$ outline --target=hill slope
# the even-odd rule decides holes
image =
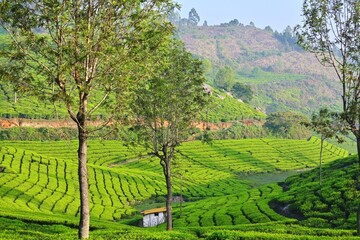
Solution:
[[[2,83],[0,79],[0,118],[15,118],[38,119],[69,119],[68,114],[64,106],[60,103],[55,104],[49,101],[41,101],[34,97],[18,93],[16,95],[9,84]],[[237,121],[244,119],[264,119],[266,115],[261,112],[256,110],[250,105],[239,101],[234,97],[225,93],[225,92],[210,88],[212,89],[211,103],[202,113],[202,120],[213,123]],[[98,112],[99,120],[102,117],[107,115],[106,111],[101,109]]]
[[[348,157],[348,158],[337,160],[325,166],[322,173],[322,185],[319,184],[319,169],[317,168],[311,171],[287,178],[283,186],[286,191],[276,197],[275,203],[280,203],[283,212],[304,219],[303,224],[309,226],[336,228],[354,228],[356,224],[356,213],[359,203],[359,175],[358,162],[356,157]]]
[[[265,191],[274,192],[265,186],[265,190],[254,190],[254,193],[247,193],[250,189],[249,182],[245,181],[241,176],[253,173],[262,173],[309,168],[317,166],[318,149],[318,141],[258,139],[246,140],[217,141],[210,145],[205,145],[200,142],[190,142],[183,145],[179,150],[176,164],[173,170],[174,174],[179,174],[183,175],[182,191],[185,198],[192,201],[204,198],[211,200],[212,197],[230,196],[234,205],[240,197],[243,204],[252,205],[258,201],[247,202],[249,194],[259,197],[259,191]],[[74,223],[78,214],[79,201],[76,158],[76,141],[37,142],[23,141],[11,142],[3,141],[0,148],[0,165],[4,171],[0,172],[0,216],[9,216],[25,219],[39,220],[51,219],[55,222],[65,222]],[[149,158],[143,149],[129,149],[117,141],[90,141],[88,162],[91,215],[93,220],[119,220],[136,212],[136,204],[148,199],[162,197],[165,193],[165,186],[160,165],[156,159]],[[344,150],[328,145],[324,153],[324,160],[331,161],[347,154]],[[179,195],[180,189],[180,179],[175,176],[173,185],[175,195]],[[209,225],[224,225],[241,223],[241,220],[223,222],[219,219]],[[245,214],[244,219],[251,219],[251,213],[233,212],[234,216]],[[212,205],[217,207],[220,215],[222,205],[217,199]],[[261,220],[244,220],[244,222],[264,222]],[[275,221],[277,217],[266,218]],[[235,193],[241,195],[231,197]],[[233,206],[229,203],[229,211]],[[191,213],[184,210],[185,215]],[[202,223],[193,223],[197,226]],[[175,212],[180,211],[176,208]]]
[[[333,108],[340,108],[340,94],[335,74],[332,69],[326,68],[319,64],[316,58],[311,54],[300,51],[298,46],[289,44],[290,40],[294,40],[292,36],[288,40],[283,35],[259,29],[255,27],[239,25],[240,26],[215,26],[181,27],[178,31],[178,37],[185,42],[187,49],[200,58],[207,59],[207,71],[208,81],[212,84],[217,71],[224,66],[230,66],[233,70],[236,81],[251,85],[255,93],[254,98],[251,103],[255,106],[262,107],[268,113],[276,111],[291,110],[300,111],[304,113],[310,113],[322,105],[329,105]]]

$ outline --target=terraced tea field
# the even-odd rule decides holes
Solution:
[[[250,184],[241,178],[245,175],[288,170],[312,168],[318,165],[319,141],[314,138],[309,141],[297,140],[262,139],[217,141],[210,145],[199,142],[188,142],[179,148],[174,167],[174,195],[180,195],[180,180],[178,176],[182,175],[182,191],[186,202],[183,211],[184,217],[175,220],[175,226],[206,226],[229,225],[286,220],[285,218],[275,213],[267,204],[272,195],[282,190],[276,184],[264,186],[252,190]],[[0,215],[34,220],[49,219],[54,222],[68,222],[76,223],[79,209],[77,174],[76,141],[39,142],[13,141],[2,141],[0,149],[0,165],[6,169],[0,175]],[[90,141],[88,163],[91,212],[92,220],[118,220],[136,213],[138,204],[147,199],[165,195],[165,187],[158,160],[148,157],[145,150],[140,148],[128,148],[118,141]],[[346,156],[348,152],[327,144],[324,153],[324,161],[329,162],[340,157]],[[175,215],[179,215],[179,208],[175,204],[174,209]]]

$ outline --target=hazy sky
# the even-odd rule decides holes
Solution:
[[[254,22],[256,27],[263,28],[266,26],[270,26],[274,30],[281,32],[289,25],[293,27],[298,24],[300,24],[302,19],[301,15],[301,11],[303,0],[174,0],[182,5],[181,16],[187,18],[191,8],[195,8],[200,18],[199,26],[203,24],[204,20],[207,20],[208,25],[219,25],[220,23],[224,23],[234,19],[238,19],[240,23],[247,25],[251,22]]]

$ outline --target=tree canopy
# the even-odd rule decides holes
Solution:
[[[182,43],[172,39],[169,44],[160,55],[160,59],[162,59],[162,65],[157,68],[153,76],[139,84],[134,91],[135,99],[130,106],[133,116],[131,132],[135,133],[137,142],[147,148],[149,154],[158,158],[162,166],[167,188],[167,229],[172,230],[172,216],[171,205],[172,197],[171,164],[174,159],[176,147],[189,138],[191,131],[192,125],[199,115],[206,102],[206,95],[203,84],[205,80],[203,76],[201,61],[194,59],[190,53],[186,51]],[[133,134],[128,134],[128,136],[133,136]]]
[[[234,96],[235,96],[245,102],[248,103],[252,100],[253,96],[253,92],[250,86],[238,82],[233,85],[231,90]]]
[[[320,186],[322,183],[322,159],[323,145],[325,140],[335,137],[339,142],[344,142],[342,135],[346,133],[345,123],[341,120],[339,113],[332,112],[326,108],[321,108],[318,113],[313,113],[310,122],[306,123],[305,122],[305,126],[316,132],[316,133],[320,135],[321,144],[320,145],[320,165],[319,169],[320,173]]]
[[[196,12],[195,8],[192,8],[189,13],[188,22],[189,20],[190,25],[194,25],[195,26],[200,22],[200,18],[197,12]]]
[[[302,25],[297,27],[298,43],[306,50],[310,52],[315,53],[318,59],[323,65],[331,67],[336,73],[339,81],[342,93],[341,97],[343,110],[342,117],[347,122],[348,128],[354,135],[357,141],[358,162],[360,167],[360,68],[360,1],[356,0],[331,0],[325,1],[309,0],[305,0],[303,4],[303,12],[304,20]],[[358,205],[357,214],[357,232],[360,236],[360,205]]]
[[[0,23],[10,36],[12,40],[11,44],[2,49],[2,57],[7,60],[0,66],[1,81],[8,80],[19,90],[30,92],[42,99],[50,99],[63,102],[72,120],[77,124],[79,141],[78,150],[78,168],[80,195],[80,212],[79,239],[88,238],[90,223],[87,164],[87,154],[88,122],[99,107],[110,106],[116,112],[118,104],[110,104],[115,101],[109,96],[113,92],[122,92],[126,84],[146,75],[149,69],[154,63],[151,57],[152,53],[163,40],[172,30],[171,24],[166,20],[169,10],[174,7],[170,0],[153,0],[145,2],[141,0],[128,1],[64,0],[2,0],[0,4]]]
[[[326,66],[332,67],[336,73],[340,83],[339,85],[342,91],[343,118],[347,121],[350,131],[357,137],[358,153],[360,153],[360,131],[359,127],[360,123],[360,110],[359,106],[360,102],[360,8],[360,2],[355,0],[346,0],[342,1],[336,0],[323,1],[309,0],[305,0],[303,6],[304,23],[300,26],[296,26],[296,32],[298,39],[298,43],[306,50],[315,54],[320,62]]]
[[[232,87],[234,83],[234,73],[232,69],[230,67],[226,66],[224,67],[219,69],[215,76],[214,82],[216,86],[222,89],[226,90],[230,90]]]
[[[269,130],[269,132],[276,136],[284,137],[285,138],[289,138],[300,139],[310,137],[311,133],[302,123],[308,122],[308,118],[303,115],[291,112],[276,112],[278,113],[273,113],[268,116],[264,125],[265,128]]]

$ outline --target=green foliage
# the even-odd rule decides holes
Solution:
[[[305,126],[309,127],[311,129],[321,136],[321,139],[326,139],[335,137],[336,138],[341,142],[345,141],[341,138],[341,134],[346,134],[346,125],[341,117],[337,113],[331,112],[326,108],[321,108],[318,114],[313,114],[310,123],[305,123]]]
[[[247,126],[246,124],[239,122],[241,123],[236,123],[231,126],[231,127],[218,130],[213,130],[206,133],[210,139],[216,140],[227,139],[238,139],[253,138],[257,138],[266,137],[268,134],[262,126],[255,122],[251,125]],[[205,135],[201,135],[197,138],[202,139]],[[211,130],[211,128],[208,129]]]
[[[358,106],[359,102],[358,93],[360,89],[359,81],[360,69],[360,59],[359,55],[360,37],[359,25],[360,23],[360,5],[359,1],[337,1],[333,0],[329,1],[325,1],[305,0],[303,4],[303,12],[304,20],[302,25],[297,27],[297,32],[298,42],[305,50],[316,54],[317,58],[323,65],[331,67],[336,72],[339,82],[338,89],[341,89],[342,111],[342,115],[357,140],[357,146],[360,142],[359,127],[359,110]]]
[[[264,125],[264,127],[270,131],[274,136],[280,136],[286,138],[291,138],[300,139],[309,137],[312,133],[302,124],[308,121],[307,117],[303,115],[290,112],[280,112],[278,113],[273,113],[268,116]]]
[[[171,179],[172,163],[174,160],[174,154],[177,148],[181,143],[189,138],[190,131],[194,122],[199,119],[199,113],[203,109],[207,102],[208,95],[204,90],[204,80],[201,63],[199,60],[193,58],[191,54],[185,50],[184,45],[178,41],[172,40],[163,52],[159,54],[159,58],[163,59],[162,65],[154,70],[155,73],[148,79],[136,86],[134,92],[136,99],[129,104],[134,117],[134,124],[129,128],[130,132],[136,133],[136,143],[147,148],[150,154],[159,159],[166,182],[167,190],[167,199],[166,203],[167,215],[167,229],[172,230],[172,215],[171,211],[172,189]],[[128,141],[132,141],[131,134],[125,133]]]
[[[233,71],[230,67],[226,66],[226,67],[219,69],[215,76],[214,81],[215,86],[219,87],[218,88],[230,91],[234,83],[234,75]]]
[[[242,180],[242,175],[254,172],[272,172],[277,170],[300,169],[317,166],[317,150],[320,143],[319,139],[313,138],[309,141],[269,139],[261,139],[214,141],[211,146],[198,142],[186,142],[180,147],[176,157],[175,172],[183,172],[183,194],[185,201],[183,208],[183,216],[179,218],[179,204],[173,206],[175,216],[174,223],[178,230],[171,233],[163,233],[164,226],[153,229],[141,229],[125,227],[116,222],[127,222],[141,205],[140,202],[154,197],[160,199],[165,193],[165,186],[159,164],[147,155],[145,149],[124,147],[117,141],[89,141],[89,188],[91,195],[91,213],[94,229],[91,236],[98,239],[191,239],[214,236],[223,230],[225,239],[232,236],[250,238],[282,237],[282,234],[293,239],[305,235],[312,239],[324,235],[331,237],[342,236],[346,239],[350,239],[352,231],[307,228],[295,225],[295,221],[278,214],[268,206],[273,197],[282,200],[290,193],[292,201],[295,184],[305,190],[318,189],[318,184],[306,185],[304,181],[292,176],[285,182],[291,186],[288,192],[282,193],[282,188],[275,184],[263,185],[251,190],[248,182]],[[74,164],[76,141],[37,142],[33,141],[2,141],[0,149],[0,165],[8,167],[12,172],[0,173],[0,214],[4,216],[32,221],[34,225],[13,220],[0,220],[1,225],[7,230],[0,230],[0,238],[10,238],[22,233],[20,238],[69,239],[74,238],[76,231],[70,227],[75,226],[78,206],[76,173],[78,167]],[[348,187],[346,183],[334,180],[326,189],[320,190],[321,197],[311,198],[308,202],[316,202],[316,212],[305,214],[311,218],[330,219],[331,223],[345,226],[350,222],[324,213],[330,203],[335,214],[344,214],[338,204],[342,202],[342,190],[335,192],[331,189]],[[326,143],[324,153],[329,163],[340,156],[348,155],[345,151]],[[335,176],[343,176],[344,172],[352,172],[349,162],[344,164],[340,161],[332,164],[342,171]],[[175,176],[173,184],[175,195],[179,194],[180,179]],[[310,195],[300,192],[296,199],[302,201]],[[346,194],[343,196],[349,204],[355,195]],[[328,168],[327,179],[334,175],[333,168]],[[311,178],[317,170],[307,173],[302,173],[303,177],[307,176]],[[55,224],[48,227],[39,227],[37,223]],[[311,219],[303,223],[310,226],[315,222]],[[320,220],[327,226],[329,220]],[[58,224],[66,224],[67,228]],[[208,228],[199,226],[213,226]],[[248,224],[252,222],[261,224]]]
[[[77,130],[73,128],[44,128],[19,127],[15,127],[7,129],[0,129],[0,140],[22,140],[29,141],[33,140],[40,141],[46,141],[50,140],[52,141],[57,140],[72,139],[72,140],[76,139]]]
[[[238,177],[244,174],[272,172],[278,170],[303,169],[307,167],[313,167],[317,166],[318,147],[320,142],[314,139],[309,142],[301,140],[258,139],[240,140],[214,141],[212,145],[205,145],[199,141],[186,143],[179,147],[174,167],[174,172],[181,172],[183,176],[183,195],[186,200],[208,199],[203,201],[211,208],[218,208],[217,212],[224,205],[224,201],[229,203],[227,210],[221,214],[215,213],[215,220],[217,225],[249,222],[244,218],[239,217],[230,209],[235,209],[240,199],[245,203],[248,195],[252,195],[254,200],[259,198],[260,192],[253,191],[248,194],[249,184]],[[76,155],[76,141],[2,141],[0,152],[0,165],[10,169],[8,173],[0,173],[0,187],[1,215],[37,221],[45,220],[60,223],[67,221],[75,224],[78,207],[78,199]],[[124,147],[116,141],[105,141],[91,140],[89,144],[89,188],[91,196],[91,213],[93,221],[117,221],[135,213],[135,204],[150,198],[163,196],[166,192],[160,165],[157,160],[148,156],[145,149]],[[347,153],[329,144],[325,145],[324,158],[329,162]],[[199,215],[190,214],[192,209],[199,211],[189,205],[189,212],[184,208],[184,215],[188,216],[195,225],[199,225]],[[178,196],[180,191],[180,180],[177,176],[173,180],[174,195]],[[273,191],[269,187],[261,188],[262,195],[266,196],[268,192],[276,192],[280,189],[272,186]],[[259,202],[259,208],[266,212],[266,206]],[[218,203],[210,200],[217,195]],[[178,205],[174,211],[178,215]],[[235,193],[239,195],[229,197]]]
[[[213,89],[213,93],[211,97],[211,100],[208,107],[204,108],[202,114],[204,117],[203,121],[215,123],[224,122],[231,122],[238,121],[246,119],[250,119],[261,120],[267,116],[261,112],[256,110],[251,106],[245,103],[243,103],[223,92]]]
[[[177,41],[171,41],[167,50],[159,56],[164,59],[162,66],[155,70],[156,72],[152,78],[144,81],[134,89],[135,99],[130,105],[135,121],[135,126],[132,128],[137,131],[141,144],[146,144],[153,152],[156,149],[163,149],[153,154],[162,154],[159,152],[169,150],[175,147],[188,138],[189,129],[194,121],[199,120],[199,112],[205,107],[207,100],[207,95],[203,90],[204,80],[201,64],[199,60],[192,58],[191,54],[187,52],[182,44]]]
[[[304,80],[308,77],[305,75],[299,74],[283,73],[273,72],[272,69],[268,69],[264,70],[259,68],[260,67],[254,67],[250,72],[248,71],[239,71],[235,77],[237,81],[242,82],[240,83],[254,84],[258,85],[261,84],[279,82],[291,84],[291,82],[296,82],[302,80]]]
[[[250,86],[242,84],[238,82],[232,86],[231,93],[232,91],[233,95],[247,103],[248,103],[252,100],[253,96],[253,92]]]
[[[290,204],[289,208],[292,212],[304,215],[305,219],[302,223],[307,226],[335,227],[350,228],[354,229],[356,218],[352,213],[356,210],[359,203],[358,178],[358,173],[356,161],[354,157],[347,158],[335,161],[324,166],[323,171],[323,179],[321,187],[317,181],[316,181],[319,169],[317,168],[309,172],[303,173],[299,175],[288,178],[285,182],[289,190],[276,197],[277,200],[286,204]]]

